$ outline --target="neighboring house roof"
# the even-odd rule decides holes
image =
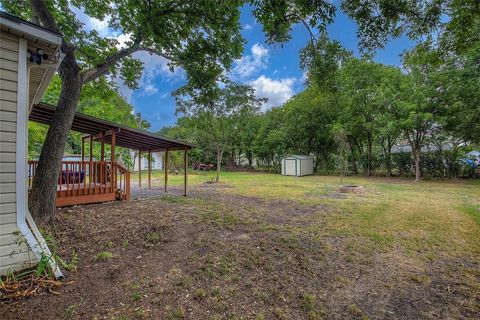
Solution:
[[[158,151],[167,149],[172,150],[179,150],[190,149],[195,146],[189,143],[161,136],[142,130],[91,116],[76,111],[71,130],[90,135],[96,135],[102,132],[106,132],[111,130],[115,130],[115,142],[116,146],[128,148],[133,150],[148,151]],[[50,125],[56,107],[45,103],[40,103],[33,106],[29,120]],[[111,144],[111,135],[105,135],[105,143]]]
[[[283,158],[284,159],[293,159],[291,158],[295,159],[306,160],[313,159],[313,157],[304,155],[290,155]]]
[[[426,145],[422,147],[422,151],[429,152],[433,152],[441,150],[451,150],[453,149],[453,145],[449,143],[444,143],[439,147],[440,146],[434,144]],[[399,145],[393,145],[391,153],[408,153],[412,152],[412,147],[408,144],[403,144]]]
[[[476,150],[469,152],[465,155],[468,157],[480,157],[480,151],[474,151]]]

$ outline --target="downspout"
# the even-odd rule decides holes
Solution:
[[[21,234],[22,234],[31,250],[39,261],[44,257],[48,257],[49,264],[57,279],[62,279],[63,275],[61,272],[30,214],[27,207],[28,200],[27,187],[26,183],[27,179],[27,162],[28,130],[28,107],[28,83],[30,67],[27,67],[27,40],[23,39],[19,39],[19,55],[18,68],[17,99],[16,158],[16,198],[17,226]]]

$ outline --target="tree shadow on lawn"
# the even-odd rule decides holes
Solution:
[[[66,272],[67,280],[75,280],[74,284],[63,287],[60,295],[43,295],[24,300],[2,302],[0,317],[4,319],[64,319],[125,319],[135,318],[160,319],[350,319],[367,317],[371,319],[474,318],[480,314],[480,272],[478,261],[468,257],[454,259],[443,257],[427,262],[421,262],[395,246],[372,248],[369,238],[333,235],[324,226],[327,219],[341,213],[330,205],[307,206],[288,201],[273,201],[218,192],[214,186],[209,188],[195,187],[187,198],[172,196],[128,202],[119,202],[60,209],[55,225],[47,228],[58,240],[61,257],[68,258],[76,251],[79,258],[77,271]],[[109,252],[108,258],[98,259],[99,253]]]

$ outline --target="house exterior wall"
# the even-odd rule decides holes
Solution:
[[[152,170],[163,170],[163,159],[164,153],[162,152],[152,152],[152,162],[151,166]],[[147,153],[142,153],[141,167],[142,171],[148,169],[148,164]],[[134,167],[133,171],[138,171],[138,151],[137,153],[132,151],[131,155],[133,159],[135,159],[134,163]]]
[[[26,112],[26,106],[20,109],[17,105],[18,100],[19,66],[19,42],[18,38],[0,30],[0,153],[0,266],[0,274],[4,274],[8,271],[14,271],[36,264],[36,257],[22,238],[17,223],[17,196],[16,167],[17,145],[17,131],[22,130],[22,124],[17,123],[17,112]]]

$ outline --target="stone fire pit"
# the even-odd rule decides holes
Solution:
[[[338,192],[343,193],[362,193],[364,192],[364,188],[362,186],[350,185],[344,185],[346,186],[341,186],[338,190]]]

